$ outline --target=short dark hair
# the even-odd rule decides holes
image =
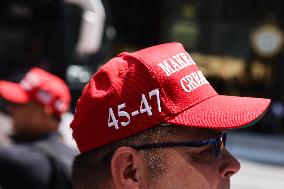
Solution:
[[[73,185],[74,189],[80,188],[81,189],[88,189],[96,186],[97,189],[106,188],[102,185],[107,182],[106,181],[111,179],[110,161],[113,154],[117,148],[124,146],[131,146],[142,145],[148,143],[155,143],[164,141],[166,138],[166,136],[170,136],[177,135],[178,127],[173,125],[165,124],[161,124],[159,125],[143,131],[135,135],[95,150],[82,154],[78,155],[75,159],[73,163],[72,176]],[[163,149],[152,149],[143,151],[145,159],[147,166],[149,176],[152,177],[164,173],[166,166],[165,160],[163,157]]]

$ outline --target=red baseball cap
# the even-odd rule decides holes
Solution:
[[[1,97],[10,102],[15,103],[22,104],[27,103],[33,101],[37,102],[43,105],[43,106],[51,108],[54,114],[58,116],[69,109],[71,98],[69,90],[66,84],[58,77],[46,71],[39,68],[32,68],[19,83],[17,83],[6,81],[0,81],[0,97]]]
[[[74,119],[71,124],[73,131],[73,136],[77,143],[79,150],[83,153],[103,146],[136,134],[144,130],[162,123],[169,123],[185,127],[211,128],[214,129],[225,129],[238,128],[250,125],[259,119],[266,110],[270,103],[270,99],[218,95],[203,75],[189,55],[180,43],[169,43],[155,46],[131,53],[122,53],[109,61],[98,70],[93,76],[90,81],[85,87],[79,100],[78,100]]]

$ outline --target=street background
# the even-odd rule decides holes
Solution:
[[[284,37],[283,31],[284,21],[284,0],[216,0],[212,1],[200,0],[103,0],[11,0],[0,2],[0,79],[18,82],[30,67],[38,66],[57,75],[67,82],[70,88],[72,96],[72,107],[63,122],[61,131],[65,134],[66,142],[76,148],[70,134],[69,123],[75,110],[75,106],[83,88],[95,71],[110,58],[123,51],[132,51],[153,45],[175,41],[181,42],[200,68],[208,80],[219,94],[270,98],[272,102],[265,115],[254,127],[230,132],[228,146],[232,153],[240,159],[242,166],[241,172],[232,178],[232,189],[284,189],[284,51],[283,45]],[[10,123],[8,119],[0,114],[0,143],[8,139],[4,136],[11,132],[5,125]],[[5,111],[0,100],[0,111]]]

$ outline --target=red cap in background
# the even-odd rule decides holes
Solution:
[[[17,103],[21,104],[26,103],[33,101],[37,102],[41,104],[46,107],[48,107],[52,110],[55,115],[60,115],[69,109],[71,98],[69,90],[65,82],[58,77],[46,71],[39,68],[32,68],[19,83],[17,83],[6,81],[0,81],[0,97],[4,98],[4,99],[13,103]]]

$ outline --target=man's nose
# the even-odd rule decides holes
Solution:
[[[239,161],[232,155],[229,153],[227,149],[225,149],[222,153],[222,162],[220,166],[219,172],[221,177],[223,178],[227,177],[229,178],[233,175],[237,173],[240,169],[241,166]]]

